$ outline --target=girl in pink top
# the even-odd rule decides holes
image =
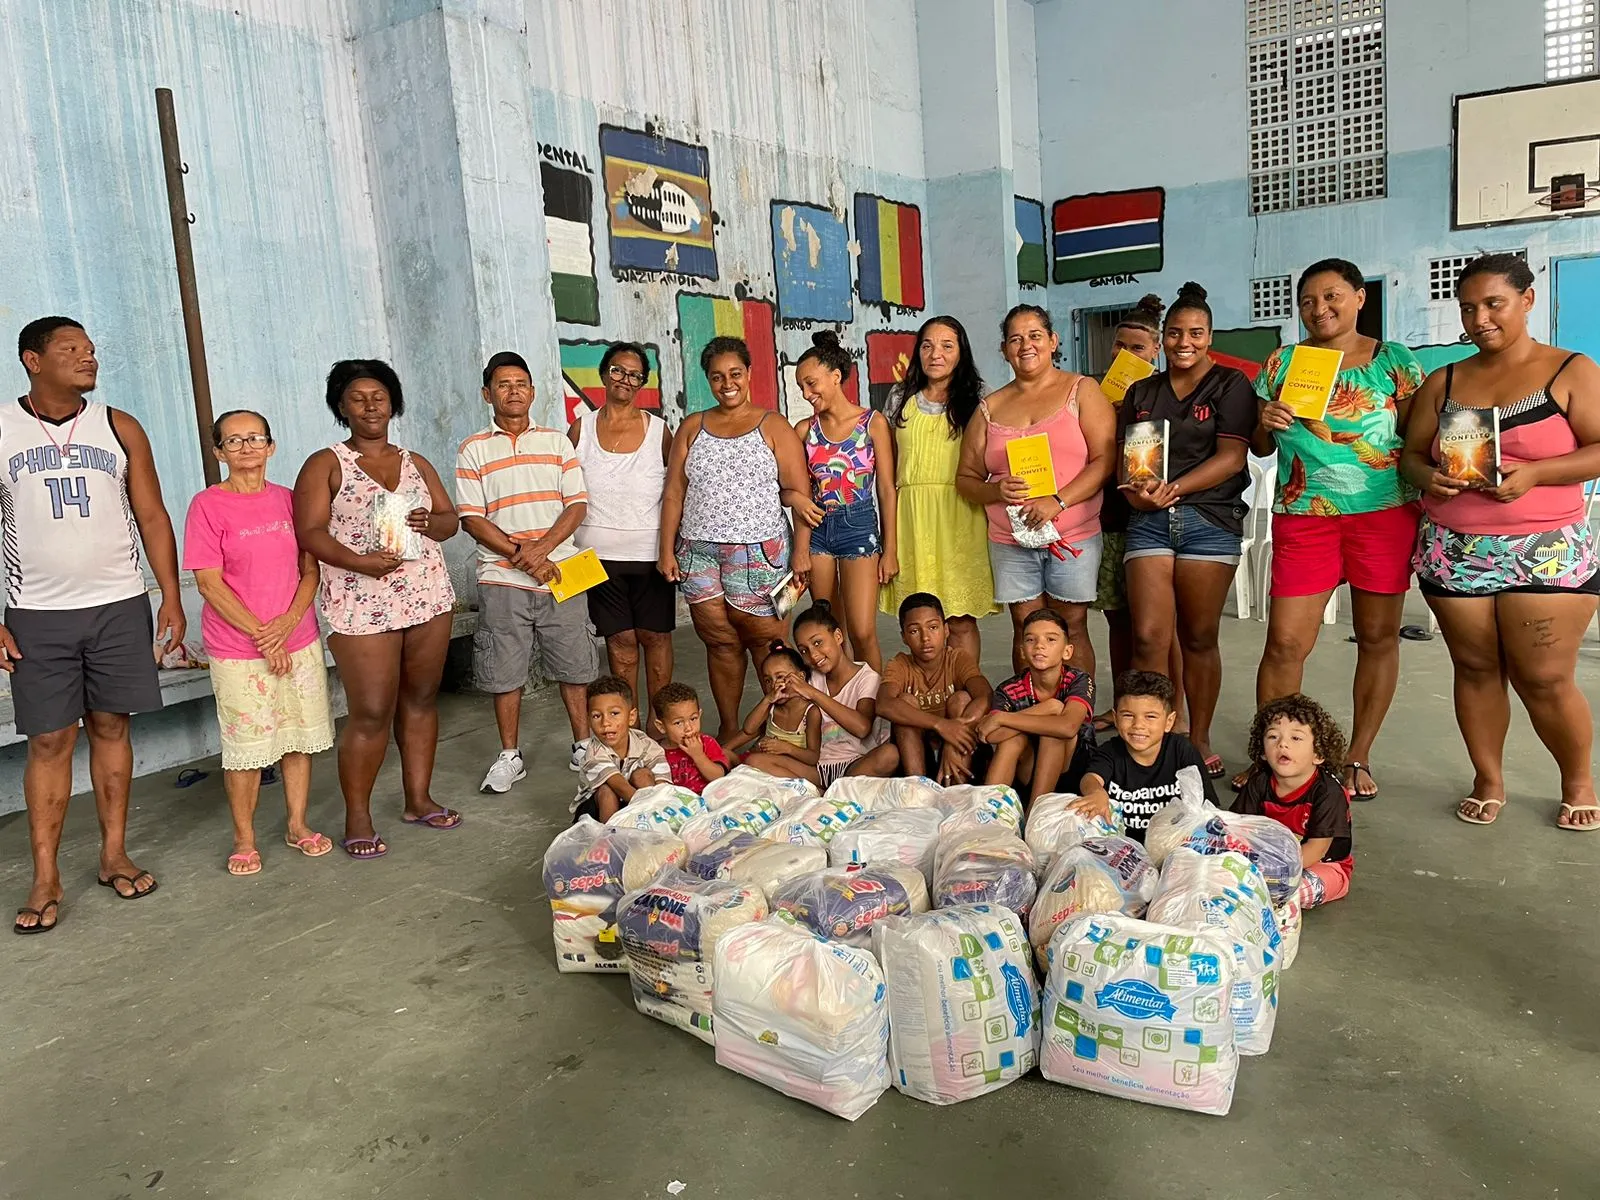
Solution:
[[[1056,369],[1053,359],[1060,343],[1046,311],[1035,305],[1017,305],[1002,322],[1003,351],[1014,372],[1014,380],[987,398],[965,431],[956,483],[961,496],[986,508],[996,600],[1009,606],[1013,622],[1013,664],[1020,670],[1023,619],[1042,606],[1060,612],[1069,625],[1074,661],[1092,676],[1095,656],[1087,632],[1087,607],[1096,598],[1102,538],[1099,522],[1103,486],[1114,464],[1115,412],[1094,379]],[[1027,483],[1010,473],[1006,445],[1014,439],[1039,434],[1048,436],[1057,492],[1029,500]],[[1023,541],[1043,541],[1052,525],[1057,538],[1050,545],[1019,545],[1014,519],[1036,533]]]
[[[1578,649],[1600,596],[1600,557],[1583,507],[1583,484],[1600,476],[1600,369],[1588,358],[1534,342],[1526,327],[1534,298],[1532,272],[1515,254],[1481,256],[1463,270],[1456,285],[1463,325],[1479,354],[1428,375],[1413,406],[1400,467],[1424,495],[1425,510],[1414,562],[1424,596],[1437,618],[1454,665],[1456,717],[1476,772],[1472,790],[1457,808],[1458,818],[1473,824],[1492,824],[1507,800],[1502,754],[1509,720],[1508,681],[1523,701],[1538,735],[1557,760],[1563,783],[1557,827],[1577,831],[1600,830],[1600,815],[1590,763],[1593,723],[1587,700],[1574,682]],[[1441,469],[1438,436],[1441,420],[1496,409],[1501,433],[1499,471],[1485,459],[1483,480],[1454,477]]]
[[[312,455],[302,467],[294,492],[296,526],[301,545],[323,563],[322,612],[330,627],[329,644],[346,691],[350,714],[339,741],[339,772],[347,810],[343,847],[349,856],[367,860],[387,853],[387,845],[373,828],[370,812],[371,791],[393,727],[401,752],[405,823],[441,830],[457,827],[461,815],[432,801],[429,791],[437,741],[437,693],[450,638],[454,594],[438,544],[458,531],[458,516],[431,463],[389,442],[389,422],[405,409],[399,379],[388,365],[375,359],[336,362],[328,377],[326,400],[337,421],[351,431],[349,439]],[[373,529],[372,500],[380,492],[407,494],[416,500],[406,524],[423,535],[423,556],[407,562],[379,550]]]

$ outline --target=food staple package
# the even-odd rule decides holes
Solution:
[[[770,800],[782,810],[797,802],[816,797],[821,792],[807,780],[775,777],[743,764],[734,767],[721,778],[707,782],[701,793],[709,810],[723,809],[738,802],[762,798]]]
[[[1159,888],[1159,876],[1139,843],[1118,835],[1090,838],[1059,853],[1046,873],[1029,919],[1030,936],[1041,971],[1048,971],[1050,942],[1058,927],[1085,913],[1115,913],[1140,918]]]
[[[1114,1096],[1219,1116],[1230,1111],[1239,1063],[1229,1006],[1235,973],[1232,949],[1216,934],[1159,925],[1116,913],[1081,916],[1056,931],[1042,1005],[1043,1035],[1040,1056],[1041,1071],[1047,1079]]]
[[[863,815],[863,810],[855,801],[841,798],[833,799],[823,796],[804,801],[785,809],[784,815],[765,830],[761,835],[772,840],[804,845],[825,847],[840,830]]]
[[[627,966],[616,930],[616,908],[624,893],[645,887],[666,867],[681,865],[686,855],[684,844],[670,833],[606,827],[587,815],[555,837],[544,857],[543,882],[552,910],[554,943],[558,969],[563,972],[626,971]]]
[[[1234,1024],[1237,1048],[1241,1055],[1265,1054],[1270,1047],[1278,1006],[1278,976],[1281,969],[1281,933],[1260,872],[1244,855],[1229,852],[1211,856],[1182,848],[1171,853],[1161,874],[1161,890],[1145,914],[1151,922],[1185,928],[1208,929],[1225,938],[1233,948],[1236,973],[1230,1010]]]
[[[987,905],[970,905],[936,910],[923,915],[879,921],[873,928],[873,946],[887,982],[890,1023],[889,1061],[891,1085],[906,1095],[935,1104],[952,1104],[996,1090],[1031,1072],[1038,1060],[1040,1010],[1024,925],[1009,909]]]
[[[627,894],[618,904],[617,926],[629,970],[636,1007],[643,1013],[688,1031],[708,1043],[712,1042],[713,949],[719,940],[734,929],[766,917],[769,909],[760,890],[722,880],[707,881],[670,868],[645,889]]]
[[[1156,812],[1149,821],[1144,842],[1147,855],[1156,867],[1161,867],[1169,854],[1180,846],[1212,817],[1220,815],[1221,810],[1206,800],[1198,767],[1184,767],[1177,772],[1179,796]]]
[[[822,849],[775,842],[743,832],[730,833],[689,858],[687,872],[703,879],[726,879],[760,889],[770,902],[774,890],[784,882],[795,877],[820,871],[827,866],[827,854]]]
[[[880,865],[857,870],[831,869],[792,879],[774,889],[771,908],[790,913],[797,921],[818,936],[864,948],[870,945],[872,924],[884,918],[926,912],[929,907],[929,896],[923,875],[914,868],[897,865]]]
[[[718,1064],[845,1119],[855,1120],[875,1103],[888,1086],[887,1048],[889,1025],[884,977],[874,957],[865,950],[817,938],[778,913],[769,920],[744,926],[721,939],[716,946],[713,1003]]]
[[[610,827],[672,832],[675,836],[691,819],[707,811],[703,798],[690,791],[669,783],[661,783],[642,788],[605,823]]]
[[[678,831],[691,853],[697,853],[731,832],[763,834],[772,823],[779,819],[781,811],[778,803],[769,796],[754,795],[730,800],[721,807],[700,813],[683,824]]]
[[[838,779],[828,788],[826,795],[831,799],[854,802],[866,813],[897,809],[918,808],[937,808],[943,788],[925,777],[914,777],[887,779],[859,776],[845,776]]]
[[[1121,828],[1098,816],[1086,816],[1068,807],[1080,797],[1073,793],[1049,793],[1035,799],[1028,809],[1025,838],[1041,867],[1046,869],[1057,854],[1092,837],[1102,837],[1121,834]]]
[[[943,814],[934,808],[905,808],[869,812],[834,835],[827,849],[829,862],[836,867],[858,868],[870,865],[893,864],[912,867],[922,872],[925,878],[932,879],[934,854],[939,840]]]
[[[1264,880],[1273,905],[1281,905],[1298,894],[1303,874],[1300,840],[1285,826],[1266,816],[1217,811],[1185,839],[1182,847],[1207,855],[1241,853],[1258,868]]]
[[[938,804],[945,817],[941,832],[947,836],[976,831],[995,825],[1017,832],[1022,828],[1023,807],[1017,792],[1011,787],[1003,785],[958,785],[944,788],[939,795]]]
[[[942,838],[936,850],[932,892],[933,904],[937,909],[965,904],[1002,905],[1026,920],[1037,891],[1035,859],[1027,844],[1004,824]]]

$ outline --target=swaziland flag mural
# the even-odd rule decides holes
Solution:
[[[692,275],[716,280],[718,274],[714,240],[708,154],[706,148],[613,126],[601,126],[602,180],[605,191],[612,268]]]
[[[1079,282],[1119,275],[1133,275],[1158,271],[1163,267],[1164,188],[1082,195],[1057,201],[1051,210],[1055,283]]]
[[[600,375],[599,364],[610,343],[601,341],[561,340],[559,346],[565,419],[570,423],[586,410],[597,410],[605,404],[605,381]],[[659,353],[654,345],[645,345],[648,378],[635,394],[635,406],[660,413],[661,407]]]
[[[857,193],[854,200],[856,239],[860,248],[857,268],[859,297],[864,303],[893,305],[903,308],[921,310],[925,304],[920,213],[914,205],[898,203],[875,195]]]
[[[712,408],[716,403],[700,365],[700,352],[713,337],[724,336],[743,338],[751,353],[750,386],[752,402],[762,408],[780,412],[773,304],[765,300],[731,299],[683,292],[678,294],[677,305],[683,362],[685,416]]]
[[[1017,235],[1017,277],[1020,287],[1044,287],[1048,282],[1048,251],[1045,235],[1044,210],[1040,201],[1021,196],[1014,196],[1015,220]]]

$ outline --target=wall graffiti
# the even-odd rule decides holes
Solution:
[[[1048,282],[1049,253],[1045,235],[1044,209],[1041,201],[1021,196],[1014,196],[1017,254],[1017,279],[1020,287],[1045,287]]]
[[[597,409],[605,404],[605,384],[599,373],[600,361],[611,342],[584,340],[560,340],[559,348],[563,388],[563,405],[566,421],[570,423],[583,411]],[[655,345],[647,343],[644,347],[648,358],[646,383],[636,392],[635,402],[637,407],[658,412],[662,410],[659,351]]]
[[[859,297],[864,303],[885,305],[905,311],[920,311],[925,305],[920,211],[915,205],[899,203],[877,195],[857,193],[854,198],[855,231],[859,249],[857,268]]]
[[[751,353],[751,400],[760,407],[780,412],[780,393],[775,337],[775,313],[773,304],[765,299],[729,298],[680,291],[676,299],[684,385],[684,414],[691,415],[714,406],[715,402],[699,362],[701,350],[715,336],[743,337]]]
[[[1450,343],[1417,345],[1410,348],[1417,358],[1425,375],[1444,366],[1469,358],[1477,353],[1477,346],[1469,340],[1465,341],[1458,340]]]
[[[718,277],[708,151],[703,147],[624,128],[602,125],[599,132],[612,268],[686,275],[714,279]]]
[[[598,326],[600,320],[592,228],[593,184],[582,155],[541,144],[540,174],[551,275],[551,289],[557,321]],[[570,164],[583,163],[575,170]]]
[[[1083,282],[1110,276],[1161,271],[1164,260],[1164,188],[1088,194],[1058,200],[1053,207],[1051,221],[1055,283]]]
[[[1211,356],[1215,362],[1242,370],[1253,382],[1270,355],[1282,344],[1281,329],[1275,326],[1214,329],[1212,337]]]
[[[853,317],[847,228],[844,219],[827,208],[796,202],[773,200],[770,209],[772,247],[779,317],[786,322],[849,322]]]
[[[866,334],[868,390],[871,408],[880,411],[887,411],[893,399],[894,390],[904,379],[912,358],[916,351],[916,333],[912,331],[873,331]]]

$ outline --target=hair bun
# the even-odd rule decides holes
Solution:
[[[1159,317],[1165,310],[1165,303],[1160,296],[1150,292],[1139,299],[1135,306],[1136,310],[1149,313]]]
[[[781,639],[773,639],[768,646],[768,652],[770,653],[787,649],[786,643]]]
[[[812,607],[822,612],[831,614],[832,610],[831,602],[826,599],[816,599]]]
[[[1207,290],[1196,282],[1187,280],[1179,289],[1178,294],[1179,298],[1189,298],[1204,301],[1207,297]]]
[[[832,330],[821,330],[812,335],[812,344],[819,349],[832,350],[838,350],[842,348],[838,333]]]

